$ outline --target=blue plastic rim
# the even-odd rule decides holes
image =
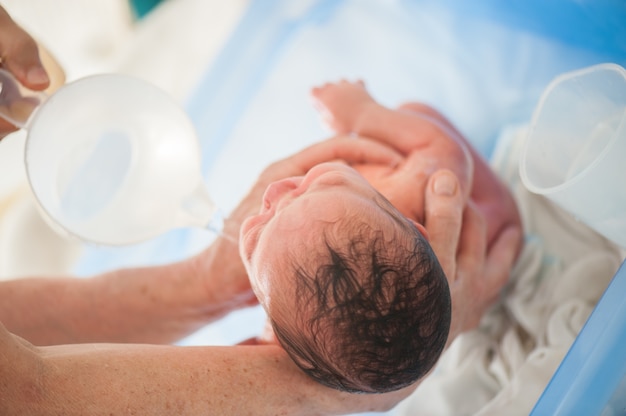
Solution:
[[[531,414],[535,416],[550,415],[600,415],[607,411],[611,415],[623,414],[626,396],[625,385],[623,380],[626,375],[626,303],[626,261],[624,261],[615,275],[537,403]]]

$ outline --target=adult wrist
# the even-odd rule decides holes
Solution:
[[[201,284],[205,310],[211,319],[216,319],[238,309],[256,304],[256,299],[250,287],[244,267],[240,260],[236,243],[224,238],[218,238],[211,246],[201,253],[188,260],[187,267],[194,280]]]

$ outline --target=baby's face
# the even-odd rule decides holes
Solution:
[[[243,222],[240,233],[240,253],[250,278],[253,289],[261,304],[270,315],[295,313],[287,305],[292,305],[295,293],[294,264],[300,264],[315,270],[314,260],[317,254],[325,252],[325,241],[330,237],[335,244],[349,244],[349,230],[336,225],[347,218],[358,218],[358,223],[365,223],[375,229],[394,231],[400,227],[399,222],[406,226],[406,220],[354,169],[339,163],[325,163],[317,166],[309,171],[306,176],[290,178],[275,182],[266,189],[260,213]]]

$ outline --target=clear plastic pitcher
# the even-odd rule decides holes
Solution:
[[[617,64],[602,64],[564,74],[554,79],[544,92],[534,113],[526,142],[520,159],[520,172],[523,183],[530,191],[544,195],[585,223],[620,246],[626,249],[626,70]]]
[[[48,216],[69,233],[86,241],[109,245],[131,244],[147,240],[173,228],[190,226],[207,227],[217,232],[221,230],[221,220],[204,184],[200,170],[200,150],[194,127],[183,110],[164,92],[144,81],[128,76],[112,74],[90,76],[65,85],[49,97],[21,87],[8,72],[0,70],[0,112],[2,117],[28,130],[25,152],[25,162],[30,185],[39,203]]]

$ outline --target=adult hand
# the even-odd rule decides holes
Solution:
[[[430,158],[423,158],[416,152],[407,157],[396,167],[392,167],[380,165],[361,164],[352,166],[378,191],[389,200],[398,211],[408,218],[421,224],[424,222],[424,194],[432,169]],[[413,191],[407,193],[409,189]]]
[[[259,212],[263,195],[268,185],[275,181],[290,177],[305,175],[310,169],[321,163],[340,160],[350,164],[373,164],[392,167],[402,162],[402,156],[394,150],[385,145],[369,139],[356,140],[350,137],[338,136],[312,145],[297,153],[272,164],[263,171],[249,193],[233,212],[230,218],[232,223],[237,227],[237,232],[242,222],[249,216]]]
[[[0,6],[0,67],[12,73],[21,84],[33,90],[43,90],[49,86],[50,80],[47,73],[42,64],[39,54],[38,46],[34,39],[12,20],[8,13]],[[0,121],[0,139],[1,139],[18,128],[1,118]]]
[[[511,269],[515,260],[521,229],[516,226],[510,226],[503,231],[488,251],[487,248],[487,227],[485,219],[471,202],[464,205],[457,178],[448,170],[439,170],[430,177],[426,192],[426,200],[425,227],[429,235],[431,244],[448,279],[452,302],[452,321],[448,344],[461,333],[476,328],[485,312],[493,303],[508,280]]]
[[[395,166],[403,159],[396,151],[375,141],[366,139],[356,140],[350,137],[335,137],[312,145],[293,155],[271,164],[261,174],[247,195],[233,211],[225,223],[224,235],[238,237],[241,224],[247,217],[259,213],[264,193],[268,185],[275,181],[290,177],[305,175],[312,168],[321,163],[338,160],[342,160],[348,163],[368,163]],[[240,258],[237,244],[225,238],[219,238],[214,244],[192,260],[197,273],[204,278],[209,301],[215,304],[221,304],[228,311],[238,308],[256,304],[256,299],[250,287],[247,274]]]

